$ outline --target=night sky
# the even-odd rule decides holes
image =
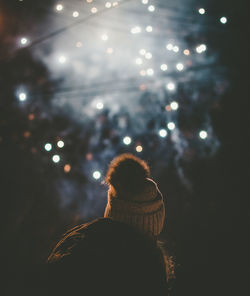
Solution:
[[[114,156],[128,151],[148,161],[153,177],[165,197],[167,213],[165,228],[161,236],[175,262],[176,277],[172,285],[172,295],[245,295],[244,285],[249,217],[249,208],[245,202],[248,195],[245,191],[249,174],[248,161],[249,111],[249,28],[247,24],[247,4],[242,1],[151,0],[117,1],[61,1],[1,0],[0,6],[0,97],[1,231],[1,267],[5,273],[6,291],[4,295],[15,295],[16,275],[20,275],[18,284],[24,271],[44,263],[56,241],[70,227],[102,216],[105,208],[107,187],[102,183],[108,165]]]

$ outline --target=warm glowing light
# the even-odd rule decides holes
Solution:
[[[59,148],[63,148],[64,146],[64,142],[61,140],[60,139],[57,143],[57,145]]]
[[[147,75],[152,76],[154,74],[154,70],[152,68],[148,68],[150,69],[147,69],[146,73],[147,71]]]
[[[190,55],[190,51],[187,49],[186,48],[183,52],[185,56],[186,54],[186,56]]]
[[[108,35],[107,34],[103,34],[101,37],[101,38],[103,41],[107,41],[108,39]]]
[[[184,69],[184,65],[182,63],[178,63],[176,66],[176,67],[178,71],[182,71]]]
[[[146,60],[147,59],[151,59],[152,58],[152,54],[149,52],[148,51],[145,55]]]
[[[118,2],[116,1],[114,2],[113,3],[113,7],[118,6]]]
[[[152,26],[147,26],[146,29],[147,32],[152,32],[153,30]]]
[[[112,54],[114,50],[112,49],[114,48],[107,48],[107,52],[108,54]]]
[[[63,6],[62,4],[58,4],[57,6],[56,4],[56,10],[58,11],[62,11],[64,7]]]
[[[52,159],[54,163],[58,163],[60,160],[60,156],[58,155],[53,155]]]
[[[179,47],[178,46],[174,46],[173,49],[174,52],[179,52]]]
[[[82,46],[82,41],[81,43],[80,41],[76,43],[76,47],[79,48],[83,47]]]
[[[175,88],[175,84],[173,82],[169,82],[166,86],[168,90],[173,91]]]
[[[93,175],[93,178],[97,180],[101,178],[101,173],[98,171],[94,171],[92,177]]]
[[[72,15],[74,16],[72,17],[76,17],[75,18],[79,16],[79,12],[75,11],[74,11]]]
[[[165,138],[167,136],[167,132],[166,129],[160,129],[159,132],[159,136]]]
[[[48,143],[47,142],[44,146],[44,149],[49,152],[50,151],[52,150],[52,144]]]
[[[141,28],[139,26],[135,26],[137,27],[133,27],[131,30],[132,35],[133,34],[137,34],[141,32]]]
[[[112,6],[111,2],[106,2],[105,6],[106,8],[110,8]]]
[[[171,102],[170,106],[172,110],[177,110],[179,106],[177,102],[173,101],[174,102]]]
[[[170,105],[166,105],[165,107],[166,111],[169,111],[167,112],[171,111],[171,106]]]
[[[155,6],[151,5],[149,7],[148,5],[148,10],[151,12],[155,11]]]
[[[173,48],[173,44],[169,43],[166,45],[166,49],[168,50],[172,50]]]
[[[92,7],[94,8],[91,8],[91,12],[94,14],[94,13],[98,13],[96,12],[98,11],[96,7]]]
[[[88,3],[92,3],[93,0],[86,0]]]
[[[131,144],[132,140],[129,136],[127,136],[123,138],[123,142],[126,146],[127,145]]]
[[[20,96],[18,96],[20,101],[24,101],[28,98],[27,97],[26,93],[23,92],[18,95]]]
[[[136,151],[139,153],[142,152],[143,148],[141,145],[137,145],[136,147]]]
[[[141,58],[136,58],[135,62],[137,63],[135,64],[141,65],[143,62]]]
[[[64,56],[60,56],[58,59],[59,63],[64,64],[66,61],[66,57]]]
[[[146,54],[146,50],[144,49],[142,49],[138,52],[142,55],[145,55]]]
[[[196,47],[197,54],[198,52],[199,54],[205,51],[206,51],[207,48],[205,44],[202,44]]]
[[[207,138],[207,132],[203,130],[199,132],[199,135],[201,139],[203,139]]]
[[[104,105],[102,102],[98,102],[96,105],[96,108],[99,110],[103,109]]]
[[[165,64],[162,64],[160,67],[160,68],[162,71],[166,71],[168,68],[169,67]]]
[[[221,16],[220,21],[222,24],[226,24],[227,22],[227,18],[226,17],[222,17]]]
[[[198,13],[202,15],[205,14],[205,9],[203,8],[199,8],[198,12],[200,12]]]
[[[175,124],[173,122],[169,122],[167,125],[167,126],[169,130],[173,130],[175,128]]]
[[[64,167],[64,171],[65,173],[69,173],[71,169],[71,166],[68,164],[67,163]]]

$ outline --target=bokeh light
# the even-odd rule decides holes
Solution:
[[[136,147],[136,151],[139,153],[142,152],[143,148],[141,145],[137,145]]]
[[[177,102],[175,101],[174,101],[170,103],[170,106],[172,110],[177,110],[179,106]]]
[[[131,137],[127,136],[123,138],[123,143],[126,145],[130,145],[132,141]]]
[[[171,91],[175,90],[176,87],[174,83],[173,82],[169,82],[166,86],[167,89]]]
[[[50,151],[52,150],[52,144],[51,143],[47,143],[44,145],[44,149],[49,152]]]
[[[220,18],[220,22],[223,24],[226,24],[227,22],[227,18],[223,16],[223,17]]]
[[[26,101],[27,97],[26,93],[22,92],[21,92],[18,97],[20,101]]]
[[[199,133],[199,137],[202,139],[206,139],[207,137],[207,132],[203,130],[202,129]]]
[[[58,155],[53,155],[52,159],[54,163],[58,163],[60,160],[60,156]]]
[[[64,142],[61,140],[60,139],[57,143],[57,145],[59,148],[63,148],[64,146]]]
[[[98,180],[99,179],[101,178],[101,173],[98,171],[94,171],[92,175],[94,179]]]
[[[167,136],[167,130],[165,129],[160,129],[159,132],[159,136],[164,138],[165,137]]]
[[[198,12],[200,12],[198,13],[202,15],[205,14],[205,9],[203,8],[199,8]]]
[[[62,11],[64,7],[63,6],[62,4],[57,4],[56,7],[57,12],[58,11]]]
[[[167,125],[168,129],[171,130],[175,129],[175,123],[173,122],[169,122]]]

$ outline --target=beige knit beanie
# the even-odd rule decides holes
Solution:
[[[162,230],[165,217],[165,208],[162,195],[158,188],[157,184],[153,180],[149,178],[150,172],[149,168],[146,162],[131,154],[122,154],[114,159],[109,166],[106,178],[106,182],[109,186],[108,195],[108,200],[104,215],[104,217],[109,217],[114,219],[131,225],[143,232],[151,236],[157,236]]]

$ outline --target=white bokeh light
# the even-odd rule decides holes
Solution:
[[[178,71],[182,71],[184,69],[184,65],[182,63],[178,63],[176,66],[176,67]]]
[[[227,22],[227,18],[226,17],[222,17],[221,16],[220,21],[222,24],[226,24]]]
[[[169,130],[173,130],[175,127],[175,126],[174,122],[169,122],[167,125],[167,126]]]
[[[146,73],[148,74],[146,75],[152,76],[154,74],[154,70],[152,68],[148,68],[150,69],[147,69]]]
[[[199,133],[200,138],[202,139],[206,139],[207,137],[207,132],[203,130],[202,129]]]
[[[155,11],[155,6],[154,5],[150,5],[149,7],[148,5],[148,10],[151,12]]]
[[[92,175],[94,179],[98,180],[99,179],[101,178],[101,173],[98,171],[94,171]]]
[[[159,132],[159,136],[164,138],[165,137],[167,136],[167,130],[165,129],[160,129]]]
[[[147,32],[152,32],[153,30],[152,26],[147,26],[146,29]]]
[[[108,39],[108,35],[107,34],[103,34],[101,37],[101,38],[103,41],[107,41]]]
[[[57,145],[59,148],[63,148],[64,146],[64,142],[61,140],[60,139],[57,143]]]
[[[64,64],[66,61],[66,57],[62,55],[63,56],[59,56],[58,60],[60,64]]]
[[[22,92],[18,95],[18,97],[20,101],[24,101],[28,98],[27,97],[26,93]]]
[[[205,9],[203,8],[199,8],[198,12],[200,12],[198,13],[202,15],[205,14]]]
[[[129,136],[127,136],[123,138],[123,142],[126,146],[127,145],[131,144],[132,140]]]
[[[62,11],[64,7],[63,6],[62,4],[57,4],[56,7],[57,12],[58,11]]]
[[[149,52],[148,51],[145,55],[146,60],[147,59],[151,59],[152,58],[152,54]]]
[[[178,51],[179,53],[179,47],[178,46],[174,46],[173,49],[173,51],[177,53]]]
[[[139,153],[142,152],[143,148],[141,145],[137,145],[136,147],[136,151]]]
[[[106,8],[110,8],[112,6],[111,2],[106,2],[105,5]]]
[[[175,86],[176,87],[174,83],[173,82],[169,82],[166,86],[167,89],[171,91],[175,90]]]
[[[139,55],[145,55],[146,54],[146,50],[144,49],[140,49],[139,53],[141,54]]]
[[[60,156],[58,155],[53,155],[52,159],[54,163],[58,163],[60,160]]]
[[[51,143],[47,143],[44,145],[44,149],[49,152],[50,151],[52,150],[52,144]]]
[[[27,45],[28,43],[28,39],[26,37],[22,37],[20,40],[20,44],[23,45]]]
[[[131,31],[132,34],[136,34],[141,33],[141,28],[138,26],[136,26],[132,28]]]
[[[97,102],[96,107],[99,111],[100,110],[103,109],[104,105],[102,102]]]
[[[173,49],[173,44],[172,43],[168,43],[166,46],[166,49],[170,51],[171,50]]]
[[[172,110],[177,110],[179,106],[177,102],[175,101],[174,101],[170,103],[170,106]]]
[[[72,15],[74,18],[75,18],[79,16],[79,12],[75,11],[74,11]]]
[[[160,67],[160,68],[162,71],[166,71],[168,68],[169,67],[165,64],[162,64]]]

